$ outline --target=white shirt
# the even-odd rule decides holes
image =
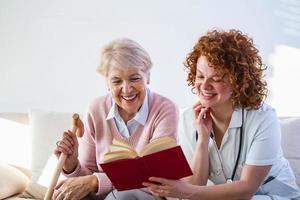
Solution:
[[[144,126],[146,122],[148,115],[149,111],[148,98],[148,89],[147,89],[143,103],[141,107],[137,113],[136,113],[135,117],[128,121],[127,124],[124,121],[120,115],[118,111],[118,107],[114,100],[112,98],[112,106],[106,118],[106,120],[109,120],[113,118],[119,131],[121,135],[127,138],[129,138],[132,133],[136,130],[139,124],[143,125]]]
[[[278,179],[280,183],[286,184],[289,189],[296,189],[288,192],[291,193],[295,192],[300,195],[294,180],[294,176],[288,162],[283,156],[281,145],[281,131],[279,122],[275,110],[266,104],[265,104],[257,110],[252,110],[248,111],[244,109],[243,139],[240,160],[236,171],[234,180],[239,180],[241,175],[242,168],[245,164],[258,166],[273,165],[266,179],[271,176],[276,177],[276,182]],[[242,109],[236,109],[233,113],[228,129],[224,135],[219,149],[218,150],[212,138],[209,142],[209,179],[216,184],[221,184],[226,182],[226,179],[231,178],[234,166],[238,155],[240,139],[240,130],[242,123]],[[180,117],[179,130],[179,141],[188,160],[191,162],[193,156],[196,143],[196,131],[192,109],[190,108],[183,111]],[[267,191],[263,188],[269,184],[264,184],[258,192],[271,192],[269,191],[276,192],[276,186],[268,187]]]

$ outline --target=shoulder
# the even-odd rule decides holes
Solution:
[[[90,101],[88,108],[88,112],[91,113],[95,113],[103,112],[108,113],[109,110],[111,106],[111,96],[112,95],[108,94],[107,95],[99,97],[97,97]]]
[[[189,108],[180,109],[179,124],[179,129],[181,133],[182,137],[183,135],[187,135],[189,137],[193,135],[191,133],[195,132],[196,129],[194,121],[195,120],[194,117],[193,108],[191,107],[187,107]]]
[[[160,109],[158,110],[165,109],[172,109],[177,112],[178,112],[178,107],[173,101],[166,97],[155,92],[149,90],[149,104],[150,110],[155,109]]]
[[[180,115],[182,119],[194,119],[193,115],[193,111],[192,107],[188,107],[186,108],[180,109]]]
[[[263,103],[261,107],[256,110],[251,110],[247,112],[247,118],[249,118],[251,120],[259,122],[274,120],[278,120],[275,108],[274,108],[266,103]]]
[[[268,104],[264,103],[259,109],[255,110],[247,111],[246,113],[245,124],[245,128],[251,135],[251,133],[256,137],[259,135],[273,135],[280,134],[280,127],[279,120],[276,114],[276,110]]]

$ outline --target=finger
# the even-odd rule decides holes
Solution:
[[[199,106],[195,106],[195,108],[193,110],[195,116],[197,116],[203,107],[201,106],[203,105],[197,105]]]
[[[200,119],[206,120],[210,117],[212,116],[210,116],[211,108],[209,107],[203,107],[203,108],[199,114]]]
[[[54,153],[57,155],[61,153],[63,153],[67,155],[69,155],[73,153],[73,152],[72,148],[68,147],[67,145],[62,142],[61,143],[59,146],[57,146]]]
[[[211,110],[211,108],[209,107],[207,108],[205,108],[205,116],[206,114],[205,120],[211,119],[211,114],[210,116]]]
[[[55,189],[52,196],[52,200],[56,200],[56,199],[58,195],[58,190]]]
[[[151,190],[155,191],[164,190],[162,189],[167,189],[165,185],[158,184],[150,182],[143,182],[142,185],[147,187],[150,188],[151,188]]]
[[[201,102],[199,101],[197,101],[193,106],[192,108],[194,109],[199,106],[201,106]]]
[[[64,132],[63,137],[63,138],[58,144],[58,149],[65,153],[70,154],[73,152],[74,148],[74,143],[75,143],[73,138],[72,137],[73,134],[69,131],[70,132]]]
[[[201,110],[196,117],[196,121],[198,124],[202,122],[201,121],[204,119],[205,113],[205,108]]]
[[[163,185],[167,185],[169,182],[167,179],[158,177],[150,177],[149,179],[150,181],[159,183]]]
[[[150,187],[151,185],[151,183],[149,182],[143,182],[142,185],[146,187]]]
[[[64,194],[61,189],[57,189],[59,190],[56,190],[53,196],[53,199],[58,200],[63,200],[64,198]]]
[[[55,187],[55,189],[60,189],[62,185],[66,182],[66,180],[63,180],[59,181]]]
[[[56,200],[64,200],[65,196],[63,192],[59,192],[55,199]]]
[[[162,197],[166,196],[166,191],[164,189],[156,188],[151,188],[150,190],[154,195]]]
[[[201,104],[198,104],[194,106],[193,109],[194,119],[197,119],[198,116],[202,108],[203,108]]]
[[[74,143],[74,139],[76,139],[76,135],[73,133],[71,133],[73,132],[69,130],[66,132],[64,132],[63,137],[63,141],[68,141],[72,146]]]
[[[74,134],[69,130],[68,133],[71,137],[72,141],[72,145],[75,146],[73,145],[78,145],[78,139],[76,135]],[[76,133],[77,135],[77,132]]]

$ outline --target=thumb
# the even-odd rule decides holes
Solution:
[[[76,120],[76,125],[77,129],[76,133],[77,137],[82,137],[84,132],[84,125],[81,119],[80,118]]]

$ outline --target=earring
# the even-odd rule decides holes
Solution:
[[[191,91],[193,94],[197,94],[195,90],[196,90],[195,86],[194,85],[191,89]]]

